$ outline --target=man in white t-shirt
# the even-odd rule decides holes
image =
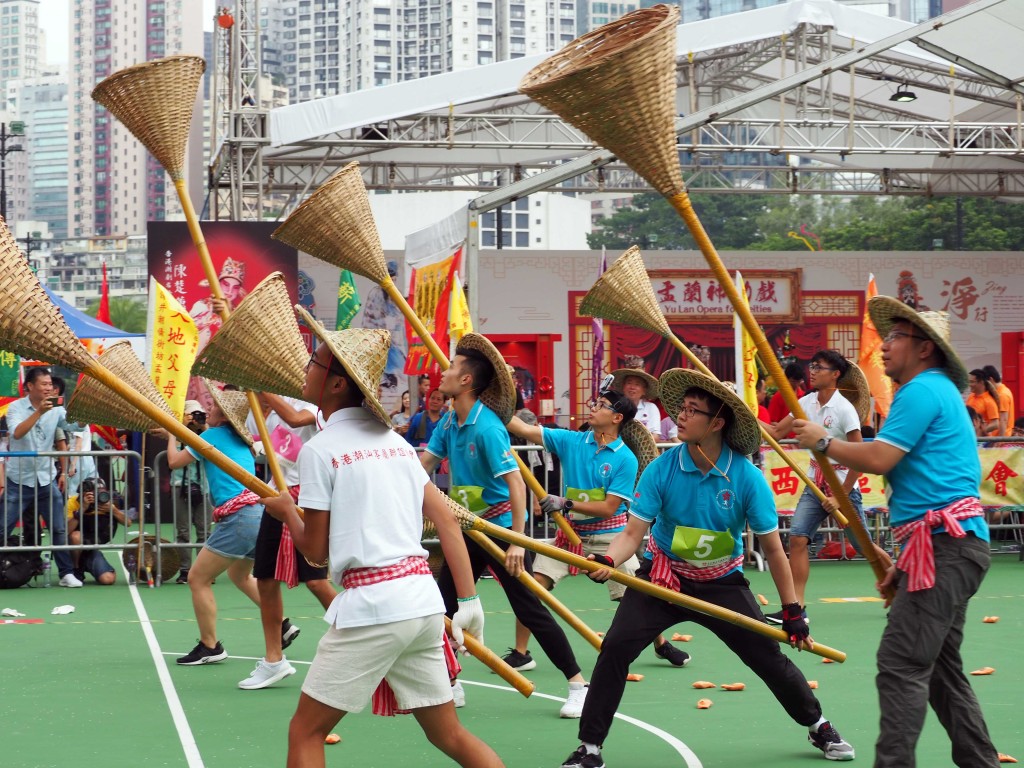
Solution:
[[[835,350],[821,350],[814,355],[809,366],[811,391],[799,399],[799,404],[810,422],[824,426],[831,438],[861,443],[861,422],[855,406],[839,391],[838,382],[846,376],[851,364]],[[799,500],[791,522],[789,537],[790,563],[797,597],[806,619],[805,589],[809,576],[809,546],[822,522],[838,507],[831,494],[831,490],[813,457],[811,463],[811,479],[828,498],[829,508],[825,507],[809,488],[805,488]],[[857,481],[860,475],[835,461],[831,462],[851,503],[864,523],[861,494]],[[791,412],[772,427],[773,435],[777,440],[783,439],[791,430],[795,418]],[[782,624],[782,611],[765,615],[769,623]],[[859,552],[859,546],[854,536],[848,539]]]
[[[327,568],[312,566],[298,553],[280,521],[264,513],[257,538],[253,571],[260,596],[260,611],[265,643],[265,656],[258,661],[252,673],[237,685],[246,691],[265,688],[295,673],[295,669],[286,659],[283,652],[299,634],[300,629],[284,616],[280,585],[283,580],[291,589],[303,582],[326,610],[332,603],[336,593],[327,578]],[[301,447],[316,434],[316,406],[298,399],[261,392],[258,397],[271,441],[289,490],[294,498],[298,497],[300,478],[296,460]],[[250,412],[246,425],[252,435],[257,436],[255,417]],[[261,442],[253,444],[257,453],[266,453]]]
[[[481,637],[484,619],[461,530],[445,501],[420,465],[414,449],[389,426],[388,416],[376,395],[387,355],[390,334],[382,330],[329,331],[301,309],[299,314],[322,342],[307,365],[303,397],[318,406],[326,420],[323,430],[306,443],[299,457],[303,518],[289,493],[264,500],[271,515],[287,525],[301,554],[313,562],[328,562],[332,579],[346,589],[336,596],[325,617],[329,624],[308,673],[289,730],[288,765],[324,765],[324,739],[346,713],[361,711],[372,698],[375,712],[413,711],[428,740],[461,766],[495,768],[504,765],[490,747],[463,727],[456,713],[445,652],[444,603],[429,568],[421,541],[424,515],[433,522],[456,585],[458,609],[452,619],[454,644],[462,645],[462,628]]]

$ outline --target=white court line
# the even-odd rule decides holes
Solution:
[[[129,580],[129,574],[122,562],[122,570],[152,658],[189,768],[204,768],[204,764],[177,692],[170,677],[169,670],[160,649],[147,612],[142,602],[136,585]]]

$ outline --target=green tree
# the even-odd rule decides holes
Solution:
[[[111,324],[121,330],[132,333],[145,333],[147,321],[147,305],[143,302],[127,297],[111,297],[109,301]],[[95,318],[99,307],[99,298],[89,302],[86,313]]]

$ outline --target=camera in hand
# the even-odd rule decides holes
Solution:
[[[96,493],[96,505],[103,505],[111,503],[111,492],[104,490],[98,490]]]

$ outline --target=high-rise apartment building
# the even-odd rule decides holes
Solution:
[[[131,65],[174,54],[203,55],[202,0],[73,0],[69,31],[69,130],[70,134],[68,227],[70,237],[101,235],[132,235],[146,232],[146,221],[180,217],[180,206],[165,171],[135,138],[108,112],[90,99],[93,86],[113,73]],[[203,185],[202,140],[202,93],[196,94],[193,128],[188,142],[186,176],[193,205],[200,207]]]
[[[19,78],[31,78],[38,75],[42,49],[40,45],[40,32],[38,23],[39,5],[38,0],[0,0],[0,88],[5,88],[9,80]]]
[[[8,187],[9,217],[12,223],[22,220],[46,223],[50,237],[67,238],[68,206],[68,81],[65,72],[44,69],[38,77],[8,80],[6,92],[7,114],[25,125],[24,135],[18,139],[25,162],[24,180],[18,173]]]

